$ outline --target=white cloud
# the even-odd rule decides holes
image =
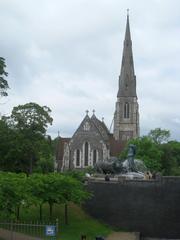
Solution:
[[[180,96],[179,92],[180,86],[180,74],[179,70],[180,54],[180,33],[179,29],[180,15],[179,10],[180,4],[178,0],[166,0],[162,1],[158,0],[146,1],[120,0],[65,0],[52,0],[29,0],[25,1],[17,0],[0,0],[0,27],[1,31],[0,46],[0,54],[6,58],[9,75],[8,80],[11,87],[8,98],[3,100],[6,104],[0,105],[1,114],[9,114],[13,106],[31,101],[48,106],[52,109],[54,124],[49,130],[54,136],[59,129],[62,135],[71,136],[84,116],[86,108],[90,110],[95,109],[98,117],[104,117],[109,127],[113,117],[116,98],[125,27],[126,15],[126,9],[130,7],[130,18],[137,85],[140,108],[141,132],[143,134],[156,127],[168,128],[172,133],[172,137],[180,140],[179,125],[180,114],[179,110]]]

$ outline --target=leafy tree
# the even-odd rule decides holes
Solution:
[[[0,96],[5,96],[9,95],[7,93],[7,91],[9,87],[7,80],[4,79],[4,77],[8,76],[8,74],[5,70],[6,67],[5,60],[4,58],[0,57]]]
[[[161,158],[162,166],[162,171],[164,175],[180,175],[180,142],[175,141],[171,141],[167,143],[161,145],[161,149],[163,153]]]
[[[47,137],[42,139],[40,143],[39,142],[39,147],[38,158],[36,166],[34,171],[37,172],[42,173],[46,173],[53,172],[54,170],[54,157],[52,143],[50,136]]]
[[[36,165],[35,172],[43,173],[43,174],[52,172],[54,171],[54,167],[53,156],[52,156],[49,158],[41,156],[39,160],[38,160]]]
[[[68,176],[63,176],[65,177],[61,179],[61,195],[65,205],[65,224],[68,224],[68,204],[69,202],[73,202],[77,204],[83,203],[82,202],[92,196],[91,195],[91,194],[87,192],[84,188],[84,186],[82,182],[72,177]]]
[[[85,178],[85,176],[86,168],[84,171],[72,170],[67,170],[63,172],[63,175],[68,176],[69,176],[76,179],[77,180],[81,182],[84,182]]]
[[[31,102],[26,104],[17,106],[13,108],[12,113],[10,119],[13,126],[20,130],[25,131],[25,130],[29,132],[30,131],[35,134],[35,133],[44,134],[46,133],[46,130],[49,124],[51,125],[53,120],[50,115],[51,111],[47,106],[41,106],[36,103],[33,103]]]
[[[161,165],[161,160],[162,152],[158,145],[152,141],[153,140],[146,136],[135,139],[131,139],[128,143],[127,146],[130,144],[130,143],[135,144],[137,148],[136,157],[137,159],[141,159],[145,164],[148,169],[152,171],[160,171],[162,166]],[[127,147],[122,153],[120,157],[122,158],[126,158],[127,154]]]
[[[7,154],[9,150],[9,149],[11,146],[12,132],[8,127],[6,123],[2,120],[0,120],[0,170],[4,170],[4,165],[6,164],[6,160],[5,157]]]
[[[165,143],[169,140],[170,136],[170,131],[165,129],[157,128],[155,129],[150,131],[148,135],[153,141],[154,142],[157,144],[160,144]]]
[[[39,217],[41,221],[42,219],[42,207],[43,205],[46,201],[47,190],[44,184],[44,178],[46,178],[46,175],[38,174],[32,174],[28,179],[28,183],[32,196],[33,202],[34,204],[39,206]]]
[[[63,197],[61,191],[61,180],[63,177],[62,175],[53,173],[49,173],[51,174],[44,174],[46,175],[40,174],[33,174],[30,178],[30,184],[32,189],[32,193],[36,200],[39,204],[40,208],[40,219],[42,219],[42,206],[44,203],[48,203],[49,205],[49,213],[50,219],[52,218],[53,208],[53,207],[55,203],[58,204],[63,202]]]
[[[27,179],[25,174],[4,173],[3,173],[0,173],[0,204],[1,216],[3,213],[4,217],[12,218],[16,218],[15,217],[19,220],[20,208],[22,204],[27,204],[29,197],[29,195],[26,186],[26,181]]]
[[[43,204],[48,203],[49,205],[49,212],[50,220],[52,217],[54,204],[65,204],[65,223],[68,224],[68,202],[80,203],[91,195],[84,189],[84,185],[78,180],[70,176],[65,175],[57,173],[51,173],[49,174],[32,174],[29,178],[29,183],[33,197],[34,197],[35,203],[39,205],[40,213],[39,211],[41,221],[42,219],[42,208]]]
[[[18,106],[13,108],[12,113],[10,117],[4,117],[3,120],[7,123],[9,127],[16,132],[17,137],[16,137],[14,146],[9,154],[13,159],[16,158],[16,161],[20,162],[23,166],[22,170],[28,172],[26,173],[31,174],[34,168],[39,156],[40,149],[42,148],[42,144],[45,139],[45,135],[48,124],[51,125],[53,120],[50,115],[51,111],[48,107],[44,106],[40,106],[35,103],[26,103],[28,104]],[[12,151],[14,154],[13,156]]]

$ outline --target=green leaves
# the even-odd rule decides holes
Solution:
[[[42,207],[43,204],[48,203],[51,209],[50,213],[50,217],[52,217],[52,210],[54,204],[62,204],[70,202],[80,203],[89,197],[91,195],[84,189],[84,185],[81,182],[74,178],[70,176],[66,176],[62,174],[55,173],[45,174],[33,174],[27,178],[25,174],[5,173],[0,173],[0,212],[9,217],[17,217],[17,210],[22,204],[29,205],[38,205]],[[40,219],[42,216],[42,208],[40,208]]]
[[[26,103],[28,104],[18,106],[13,108],[11,116],[3,118],[0,122],[0,139],[5,141],[0,141],[0,158],[2,171],[3,170],[21,172],[25,172],[31,174],[36,167],[37,162],[43,159],[45,160],[38,163],[42,163],[39,170],[43,170],[41,166],[45,167],[50,166],[52,170],[52,153],[51,142],[47,139],[45,135],[47,128],[49,124],[51,125],[53,120],[50,115],[51,111],[48,107],[44,106],[40,106],[35,103]],[[46,171],[50,171],[48,169]]]
[[[168,140],[170,136],[170,131],[165,129],[157,128],[155,129],[150,131],[148,135],[146,136],[140,137],[136,139],[133,139],[128,142],[127,146],[131,143],[136,144],[137,148],[136,158],[143,160],[143,161],[148,169],[152,171],[158,171],[162,173],[164,175],[180,175],[180,142],[174,141],[168,141]],[[121,159],[125,159],[127,155],[127,149],[126,149],[120,155]]]
[[[0,96],[5,96],[9,95],[7,93],[7,91],[9,87],[7,80],[4,79],[4,76],[7,76],[8,74],[4,69],[6,68],[5,59],[1,57],[0,58]]]
[[[157,144],[160,144],[168,142],[168,141],[170,137],[170,131],[165,129],[157,128],[155,129],[150,131],[148,135],[149,138],[152,139],[153,142]]]
[[[25,174],[4,173],[0,173],[0,209],[4,216],[10,218],[15,218],[17,209],[19,207],[23,204],[26,204],[28,200],[28,195],[26,186],[26,182],[27,178]]]
[[[13,126],[21,130],[28,130],[32,132],[30,133],[37,133],[44,134],[49,123],[51,126],[52,124],[53,119],[50,117],[51,109],[46,106],[41,106],[35,103],[33,103],[31,102],[24,105],[20,105],[16,107],[13,108],[12,112],[11,117],[10,117],[13,122]]]

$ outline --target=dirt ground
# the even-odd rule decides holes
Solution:
[[[105,239],[108,240],[139,240],[139,233],[136,233],[132,232],[134,233],[122,232],[115,232],[111,234]]]

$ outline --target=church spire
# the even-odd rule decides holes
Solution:
[[[123,49],[123,53],[121,66],[121,70],[119,78],[119,87],[117,97],[116,107],[114,117],[114,131],[113,135],[116,140],[126,141],[131,138],[135,138],[139,136],[139,106],[137,101],[136,86],[136,77],[134,71],[133,55],[132,50],[132,45],[130,29],[129,18],[129,12],[127,12],[127,16],[125,36]]]
[[[127,13],[127,18],[125,35],[123,53],[121,66],[121,70],[119,78],[119,84],[118,97],[125,97],[123,96],[130,97],[135,97],[136,95],[136,78],[134,72],[134,66],[132,49],[132,45],[130,29],[129,18],[129,10]]]

